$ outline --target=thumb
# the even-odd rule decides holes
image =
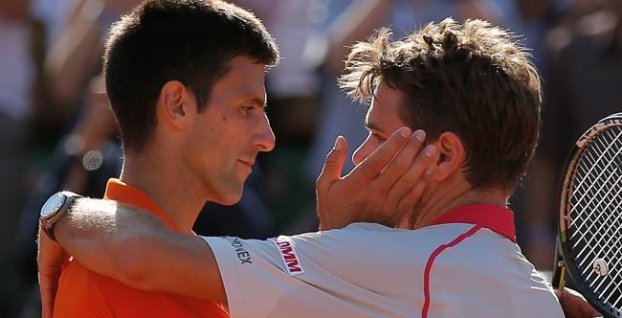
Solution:
[[[334,146],[328,154],[323,168],[317,180],[317,184],[318,188],[327,187],[335,181],[340,179],[342,171],[348,152],[346,139],[341,135],[337,137]]]

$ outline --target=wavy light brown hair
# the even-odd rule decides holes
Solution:
[[[538,140],[540,123],[541,87],[539,76],[531,61],[531,55],[516,42],[512,34],[481,20],[467,20],[463,25],[449,18],[437,23],[430,23],[417,32],[392,43],[390,29],[383,28],[367,42],[356,43],[346,62],[346,74],[340,78],[340,86],[355,100],[368,101],[372,98],[376,87],[383,83],[404,93],[404,101],[400,108],[400,118],[413,129],[423,129],[427,132],[428,141],[435,140],[442,132],[451,131],[460,137],[466,149],[467,157],[463,167],[466,178],[474,188],[502,187],[511,192],[521,180],[532,157]]]

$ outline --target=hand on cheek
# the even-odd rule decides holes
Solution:
[[[327,158],[327,162],[324,169],[317,182],[318,210],[322,230],[342,227],[356,221],[374,222],[393,227],[418,204],[426,187],[426,182],[420,182],[426,178],[430,165],[437,161],[438,152],[435,146],[431,145],[424,147],[425,135],[424,131],[418,131],[411,135],[408,129],[404,128],[393,133],[391,137],[362,162],[348,175],[341,179],[340,175],[346,152],[341,145],[345,145],[345,140],[338,139],[336,145]]]
[[[381,174],[392,162],[396,155],[410,139],[411,132],[407,127],[395,131],[383,144],[345,176],[341,178],[341,171],[347,155],[347,146],[343,137],[338,138],[334,147],[328,155],[324,168],[316,183],[317,201],[317,208],[321,229],[325,230],[343,227],[351,223],[361,221],[375,222],[375,214],[383,208],[388,188],[401,176],[396,173],[392,173],[390,178],[378,178]]]

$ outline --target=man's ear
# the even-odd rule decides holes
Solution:
[[[191,108],[194,99],[193,96],[183,83],[173,80],[165,83],[161,89],[157,104],[157,111],[158,121],[168,126],[178,130],[185,130],[190,124],[193,117],[193,113]]]
[[[430,170],[429,169],[431,176],[435,181],[440,182],[445,180],[460,170],[464,163],[466,156],[466,152],[463,144],[460,138],[454,132],[443,132],[434,143],[439,154],[437,162],[433,164]]]

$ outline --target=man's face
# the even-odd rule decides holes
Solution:
[[[275,138],[264,110],[266,99],[264,83],[265,77],[264,65],[256,63],[249,58],[238,56],[231,61],[230,70],[224,77],[217,81],[213,87],[207,107],[200,113],[189,138],[188,151],[184,156],[186,162],[189,167],[190,178],[199,177],[199,183],[207,195],[207,200],[224,204],[233,204],[240,200],[244,183],[250,174],[258,153],[270,151],[274,148]]]
[[[365,124],[369,132],[367,139],[362,143],[354,153],[352,159],[354,164],[358,165],[376,149],[397,129],[406,125],[398,115],[398,111],[402,101],[402,94],[399,90],[393,89],[381,83],[376,90],[375,97],[372,102],[368,111]]]

